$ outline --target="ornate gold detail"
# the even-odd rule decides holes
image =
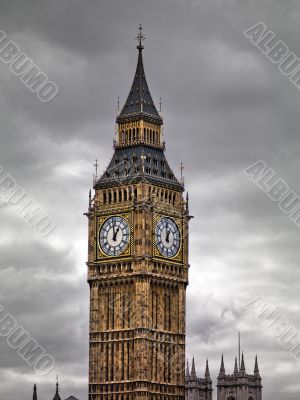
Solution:
[[[95,236],[94,237],[96,253],[96,261],[101,261],[99,260],[106,259],[121,260],[132,255],[133,241],[133,228],[131,215],[128,213],[123,213],[113,214],[109,213],[111,214],[101,215],[102,216],[97,215],[96,218]],[[117,256],[108,255],[103,252],[100,245],[98,240],[99,232],[106,221],[112,217],[120,217],[126,220],[128,223],[130,231],[130,239],[128,244],[126,248],[123,253]]]
[[[161,214],[153,214],[153,236],[152,240],[153,252],[153,257],[162,260],[162,259],[166,261],[167,262],[182,262],[183,258],[183,247],[184,235],[183,222],[182,218],[177,218],[172,216]],[[157,246],[156,238],[155,235],[156,227],[158,223],[163,217],[169,218],[175,221],[180,231],[180,246],[177,253],[172,257],[166,257],[162,255]]]

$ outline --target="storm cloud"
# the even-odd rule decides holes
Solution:
[[[178,177],[180,171],[180,161],[184,162],[185,187],[189,192],[192,216],[190,238],[190,283],[187,290],[187,357],[195,356],[198,375],[204,374],[205,358],[209,358],[211,373],[215,385],[221,356],[224,352],[226,372],[232,372],[237,351],[237,331],[241,332],[247,372],[252,372],[257,353],[264,387],[264,399],[299,399],[300,388],[298,375],[300,364],[248,310],[246,304],[263,294],[299,331],[300,265],[299,243],[300,229],[242,171],[257,160],[264,160],[296,193],[300,193],[299,158],[300,92],[242,33],[261,21],[300,58],[299,34],[300,6],[297,1],[239,0],[118,0],[84,2],[80,0],[0,0],[0,28],[59,88],[58,94],[50,103],[42,103],[10,70],[7,64],[0,62],[0,166],[55,219],[55,231],[45,238],[41,237],[3,200],[0,204],[0,304],[55,358],[56,366],[52,374],[40,377],[0,337],[0,397],[9,400],[31,399],[33,383],[37,382],[39,397],[46,399],[54,395],[55,377],[59,373],[62,399],[72,394],[81,399],[87,399],[88,343],[88,286],[86,282],[87,222],[84,214],[88,205],[88,192],[92,185],[94,159],[98,159],[102,171],[110,161],[118,95],[124,103],[133,79],[137,57],[135,38],[140,22],[146,35],[144,57],[147,80],[156,105],[162,96],[167,159]]]

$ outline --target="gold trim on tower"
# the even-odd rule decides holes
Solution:
[[[113,214],[102,216],[97,216],[96,219],[95,240],[96,256],[96,261],[103,259],[112,259],[114,260],[123,259],[131,256],[132,252],[132,248],[133,244],[132,239],[133,234],[132,229],[132,222],[131,215],[128,213],[121,214]],[[99,242],[99,233],[106,221],[113,217],[118,217],[122,218],[127,221],[129,229],[130,235],[128,243],[126,247],[122,253],[115,256],[111,255],[108,255],[103,251]]]
[[[163,259],[169,262],[182,262],[183,258],[183,243],[184,237],[183,232],[183,222],[182,218],[178,218],[171,216],[163,214],[154,214],[153,217],[153,237],[152,241],[153,251],[153,257],[159,259]],[[174,221],[176,224],[179,230],[180,234],[180,246],[176,254],[172,257],[167,257],[162,254],[159,249],[157,245],[156,230],[157,225],[162,218],[168,218]]]

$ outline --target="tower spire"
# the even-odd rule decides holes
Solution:
[[[59,393],[59,385],[58,380],[58,376],[57,374],[56,381],[56,390],[53,400],[61,400]]]
[[[187,359],[186,368],[186,377],[189,378],[190,377],[189,364]]]
[[[37,400],[37,388],[36,384],[34,384],[33,393],[33,400]]]
[[[145,121],[156,124],[162,125],[163,121],[156,108],[152,99],[146,79],[144,70],[142,50],[144,49],[143,42],[145,38],[142,31],[142,27],[140,24],[139,29],[139,33],[136,38],[138,41],[138,60],[134,79],[127,99],[116,121],[118,123],[125,123],[143,119]]]
[[[193,355],[192,364],[191,373],[191,377],[192,379],[196,379],[197,378],[195,366],[194,356]]]
[[[235,357],[235,362],[234,371],[234,375],[237,375],[238,373],[238,366],[237,357]]]
[[[221,364],[220,368],[219,377],[223,376],[225,375],[225,371],[224,360],[223,353],[221,359]]]
[[[205,378],[208,382],[209,381],[211,380],[210,375],[209,367],[208,362],[208,358],[206,361],[205,377]]]
[[[246,371],[244,359],[244,355],[242,351],[241,361],[241,365],[240,370],[241,373],[245,373]]]
[[[254,376],[257,376],[255,377],[260,378],[260,374],[258,366],[258,361],[257,356],[256,354],[255,361],[254,372]]]

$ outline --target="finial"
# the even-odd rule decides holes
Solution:
[[[257,376],[255,377],[260,378],[260,374],[258,366],[258,361],[257,356],[256,354],[255,361],[254,372],[254,376]]]
[[[219,377],[222,376],[226,375],[225,374],[224,358],[223,353],[221,359],[221,363]]]
[[[33,393],[33,400],[37,400],[37,388],[36,384],[34,384]]]
[[[99,163],[98,165],[98,160],[96,159],[94,164],[95,170],[95,178],[99,177],[98,176],[98,169]]]
[[[188,360],[187,359],[186,368],[186,377],[190,378],[188,377],[190,377],[189,366]]]
[[[181,177],[181,181],[183,181],[183,174],[184,166],[183,162],[180,163]]]
[[[238,367],[240,370],[241,364],[241,335],[239,331],[238,334],[238,358],[239,356],[238,361]]]
[[[58,374],[56,377],[56,390],[53,400],[61,400],[60,396],[59,395],[59,387],[58,378]]]
[[[137,41],[138,39],[139,45],[137,47],[138,50],[141,51],[144,49],[144,45],[143,47],[142,43],[145,39],[145,37],[142,32],[142,28],[143,30],[141,23],[139,26],[139,32],[136,38]]]
[[[234,371],[234,375],[237,375],[238,373],[238,368],[237,357],[235,357],[235,362]]]
[[[120,108],[120,96],[118,96],[117,101],[117,109],[119,112]]]
[[[89,191],[89,209],[91,206],[91,188]]]
[[[242,351],[241,365],[240,370],[241,372],[245,372],[246,371],[244,359],[244,355]]]
[[[163,104],[162,101],[162,97],[160,97],[160,101],[159,104],[160,108],[160,112],[162,112],[162,108]]]
[[[208,381],[210,380],[210,374],[208,362],[208,358],[206,361],[205,379]]]
[[[189,210],[189,194],[187,191],[186,196],[186,209]]]
[[[192,379],[196,379],[197,377],[196,373],[195,364],[194,356],[193,355],[192,361],[191,376]]]

